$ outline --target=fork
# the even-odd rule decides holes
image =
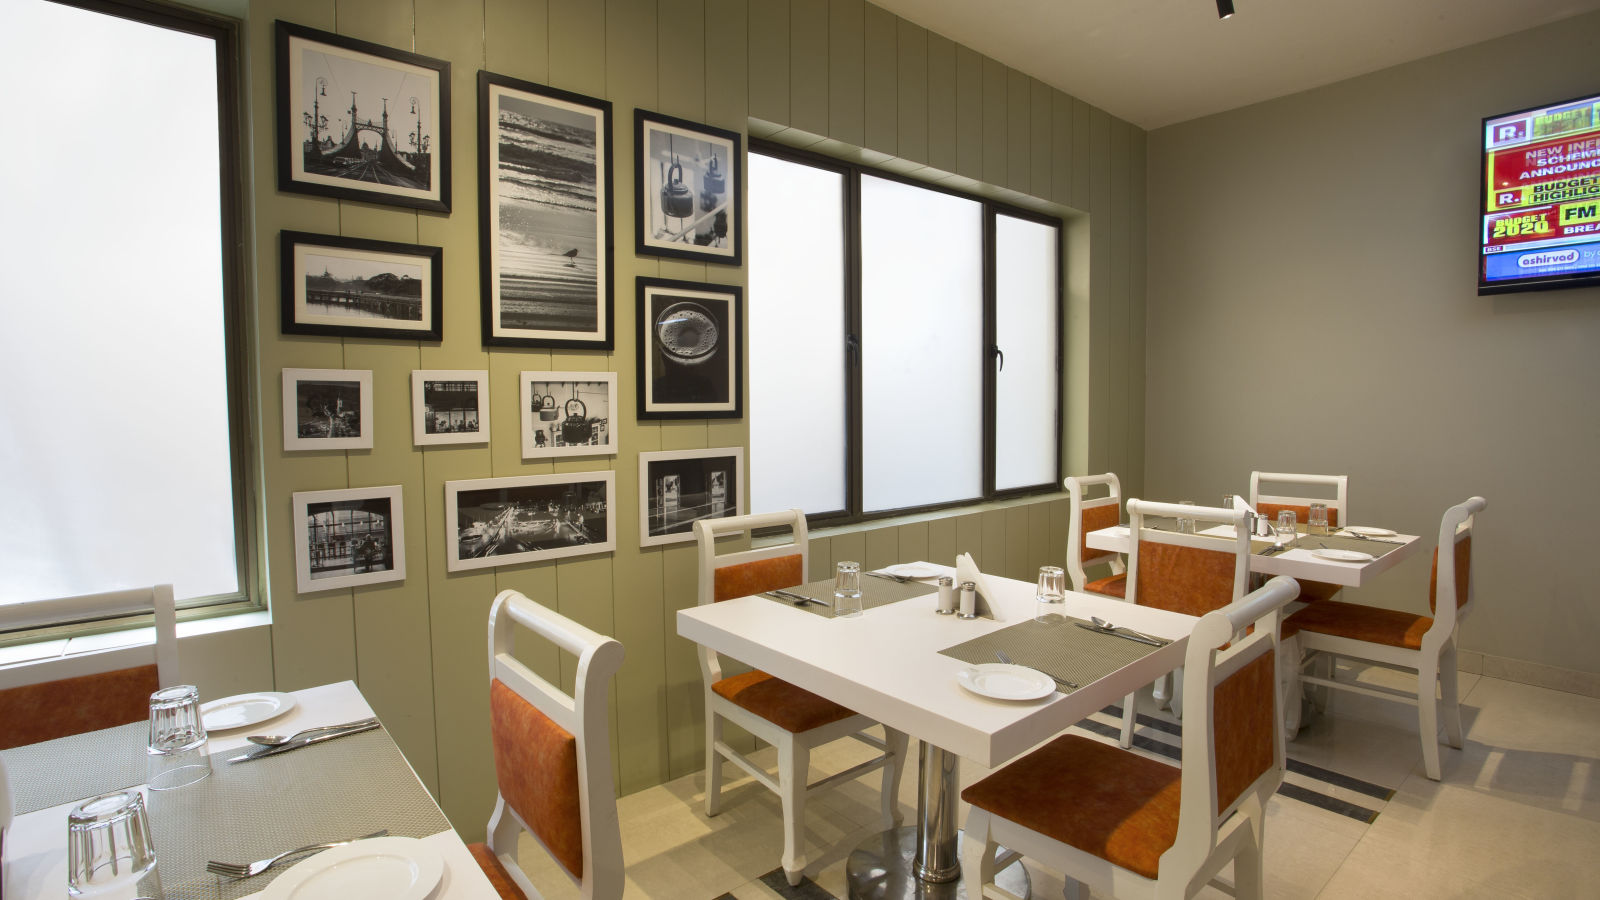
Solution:
[[[246,864],[241,864],[213,861],[208,862],[206,868],[210,873],[235,879],[252,877],[261,873],[290,857],[310,852],[324,850],[349,844],[361,840],[385,836],[389,833],[386,828],[375,832],[352,839],[315,843],[287,851],[271,857]]]
[[[1075,690],[1081,686],[1076,683],[1058,678],[1047,672],[1042,672],[1060,685]],[[997,658],[1004,664],[1013,665],[1015,664],[1011,658],[1003,651],[997,649],[995,652]]]
[[[912,580],[911,578],[891,573],[883,572],[869,571],[862,573],[870,576],[894,581],[898,583],[906,583]]]

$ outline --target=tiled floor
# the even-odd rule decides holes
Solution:
[[[1594,772],[1600,760],[1600,700],[1485,677],[1461,676],[1466,743],[1461,751],[1442,746],[1443,780],[1435,784],[1423,774],[1414,707],[1340,692],[1327,712],[1310,718],[1289,748],[1291,771],[1285,780],[1299,800],[1280,793],[1269,806],[1266,839],[1267,897],[1339,900],[1494,897],[1600,898],[1600,792]],[[877,831],[876,776],[868,776],[812,800],[807,809],[808,880],[791,890],[778,869],[782,833],[776,796],[747,779],[735,780],[719,817],[703,815],[703,777],[698,773],[619,800],[629,897],[697,900],[793,897],[820,900],[845,896],[844,858],[853,847]],[[521,861],[549,899],[578,895],[566,879],[524,838]],[[813,780],[867,756],[865,747],[845,740],[813,753]],[[1156,751],[1179,742],[1168,718],[1157,714],[1139,732]],[[1061,876],[1029,862],[1034,898],[1061,897]],[[915,821],[915,751],[899,796],[908,823]],[[1398,674],[1374,668],[1361,673],[1362,680],[1399,685]],[[1080,730],[1100,736],[1115,719],[1102,713]],[[964,761],[962,784],[986,773]],[[1200,897],[1226,896],[1209,888]]]

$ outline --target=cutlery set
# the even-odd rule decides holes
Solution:
[[[345,736],[366,732],[382,726],[376,717],[342,724],[307,729],[288,737],[273,735],[250,736],[246,738],[258,746],[228,760],[230,764],[254,760]]]
[[[289,850],[272,857],[244,864],[213,861],[208,862],[206,868],[210,873],[234,879],[241,879],[256,876],[291,857],[350,844],[356,841],[386,836],[390,833],[386,828],[375,832],[351,839],[316,843]]]
[[[1076,626],[1099,633],[1122,638],[1158,647],[1166,646],[1170,641],[1144,634],[1122,626],[1117,626],[1096,618],[1093,622],[1073,621]]]
[[[1035,669],[1050,678],[1056,683],[1062,687],[1070,689],[1077,689],[1081,686],[1074,682],[1059,678],[1048,672],[1040,669]],[[996,649],[995,654],[1001,663],[1011,665],[1015,665],[1012,659],[1004,651]]]
[[[826,601],[801,595],[780,589],[774,589],[765,592],[767,595],[788,601],[797,605],[803,605],[808,603],[826,606],[832,606]]]

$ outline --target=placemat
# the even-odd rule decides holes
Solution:
[[[862,601],[862,610],[875,608],[915,597],[936,593],[937,585],[915,581],[901,582],[867,575],[863,572],[861,577]],[[768,599],[787,604],[825,618],[833,618],[833,595],[834,579],[831,578],[784,589],[788,592],[824,601],[825,605],[810,603],[801,604],[764,594]]]
[[[1339,535],[1301,535],[1294,546],[1309,551],[1320,549],[1319,544],[1325,544],[1327,549],[1343,550],[1371,554],[1375,559],[1401,548],[1402,544],[1390,543],[1388,538],[1367,540]]]
[[[944,649],[940,653],[971,664],[999,663],[996,651],[1003,651],[1015,664],[1037,669],[1055,678],[1085,686],[1159,649],[1151,645],[1078,627],[1075,623],[1087,621],[1061,615],[1048,615],[1043,620],[1029,619]],[[1070,689],[1058,685],[1058,689],[1070,693]]]
[[[146,781],[146,749],[149,732],[148,722],[142,721],[1,751],[9,778],[15,814],[20,815],[72,801],[142,784]]]
[[[252,761],[232,765],[226,760],[245,751],[237,749],[212,754],[213,775],[191,786],[148,794],[151,823],[166,900],[230,900],[260,891],[294,864],[289,861],[253,878],[230,880],[205,872],[207,861],[249,862],[313,842],[347,839],[386,828],[394,836],[422,838],[451,828],[386,731],[379,729]]]

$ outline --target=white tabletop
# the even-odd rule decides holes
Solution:
[[[1421,545],[1418,536],[1398,534],[1381,540],[1404,542],[1399,544],[1374,544],[1374,549],[1390,550],[1373,560],[1362,562],[1344,562],[1325,559],[1314,555],[1315,546],[1300,546],[1268,556],[1254,553],[1249,562],[1250,572],[1272,576],[1286,575],[1294,578],[1336,584],[1348,587],[1359,587],[1411,556]],[[1085,539],[1089,548],[1127,554],[1129,547],[1129,526],[1119,525],[1090,532]],[[1225,525],[1220,527],[1229,542],[1233,539],[1233,527]],[[1315,536],[1301,536],[1301,545],[1314,544]],[[1224,545],[1218,540],[1218,549],[1230,549],[1232,544]]]
[[[68,803],[16,817],[5,836],[4,897],[8,900],[58,900],[66,895],[66,817],[75,803]],[[248,746],[245,735],[263,733],[291,733],[305,728],[340,723],[374,715],[354,683],[349,681],[292,692],[298,704],[293,711],[259,726],[214,734],[209,738],[212,753]],[[498,895],[468,851],[464,842],[452,829],[422,839],[443,856],[446,871],[433,900],[497,900]],[[417,790],[426,790],[419,780]],[[259,892],[246,899],[261,897]]]
[[[827,618],[756,595],[678,611],[679,634],[958,755],[991,767],[1015,756],[1182,663],[1187,639],[1196,618],[1137,606],[1098,595],[1070,592],[1059,612],[1082,619],[1093,615],[1173,641],[1125,668],[1069,694],[1058,693],[1039,701],[999,701],[976,695],[959,686],[955,675],[968,665],[938,651],[1035,615],[1034,584],[988,575],[1003,622],[935,614],[936,596],[932,594],[870,609],[857,618]]]

